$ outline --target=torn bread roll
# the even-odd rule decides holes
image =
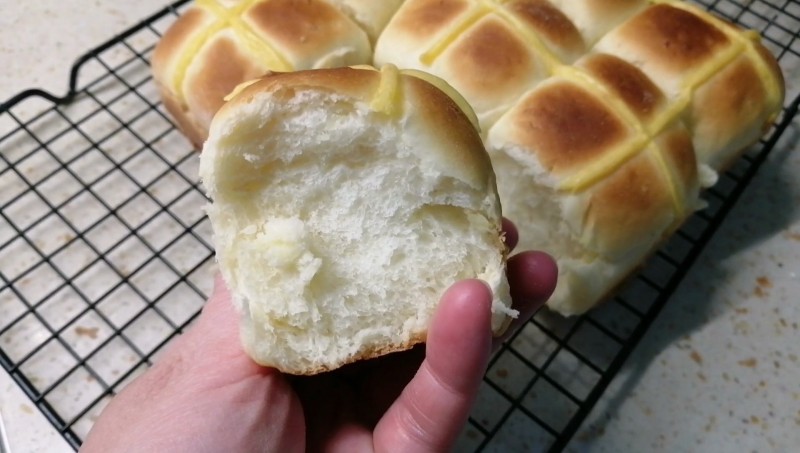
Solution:
[[[186,137],[199,149],[205,139],[213,116],[223,103],[223,99],[239,84],[261,76],[269,71],[290,71],[362,64],[372,61],[372,44],[402,0],[329,0],[196,0],[192,6],[169,28],[155,48],[152,60],[152,70],[166,108]]]
[[[465,103],[441,81],[424,74],[401,72],[389,65],[379,72],[369,68],[344,68],[269,75],[239,90],[215,117],[201,157],[200,175],[212,203],[208,207],[220,270],[241,313],[241,331],[244,347],[256,362],[293,374],[313,374],[337,368],[344,364],[410,348],[426,339],[426,332],[440,297],[451,284],[472,277],[484,280],[494,292],[492,328],[499,335],[513,318],[505,272],[505,246],[502,239],[500,206],[491,164]]]

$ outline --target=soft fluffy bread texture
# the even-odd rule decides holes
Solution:
[[[693,211],[701,207],[700,191],[715,184],[719,172],[724,170],[767,130],[781,110],[785,93],[781,69],[755,32],[745,31],[688,2],[662,0],[415,0],[252,0],[240,4],[260,10],[282,8],[299,11],[313,3],[322,10],[335,12],[325,24],[342,23],[342,31],[303,47],[304,23],[264,19],[265,24],[285,30],[286,48],[302,48],[315,55],[329,55],[335,48],[351,56],[346,63],[387,64],[424,71],[443,78],[465,98],[478,116],[482,135],[495,167],[504,214],[518,225],[521,241],[518,249],[543,249],[555,255],[560,269],[559,284],[549,306],[564,314],[580,314],[598,303],[638,267]],[[157,49],[153,63],[157,74],[169,74],[180,54],[192,61],[190,73],[204,80],[222,80],[209,71],[221,60],[206,57],[209,48],[192,57],[192,46],[172,44],[180,34],[198,34],[207,24],[196,19],[192,24],[182,18],[175,27],[184,31],[166,34],[163,54]],[[222,102],[211,90],[187,82],[183,86],[186,96],[217,100],[175,116],[179,124],[198,124],[196,137],[204,137],[203,124]],[[229,79],[243,81],[263,65],[241,40],[231,40],[243,57],[228,59],[227,69],[236,68],[241,73]],[[165,93],[165,105],[174,103],[171,92]],[[245,19],[252,14],[246,7],[240,13]]]
[[[226,104],[215,118],[201,157],[201,178],[213,203],[208,206],[220,269],[242,314],[241,327],[244,346],[256,362],[294,374],[315,374],[354,361],[403,350],[423,341],[435,308],[448,285],[465,278],[484,279],[494,292],[493,329],[500,334],[513,316],[505,274],[505,247],[502,240],[500,207],[491,164],[476,129],[455,102],[432,84],[389,67],[382,71],[347,68],[271,75],[247,87]]]

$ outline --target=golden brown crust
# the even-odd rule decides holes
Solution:
[[[545,85],[541,85],[527,97],[516,107],[513,122],[513,142],[535,151],[536,156],[544,168],[556,176],[575,173],[631,138],[631,131],[602,100],[597,98],[584,88],[572,82],[563,80],[550,81]]]
[[[478,97],[490,93],[492,97],[505,98],[519,93],[531,84],[531,74],[544,71],[536,68],[541,64],[534,59],[527,45],[501,21],[496,18],[491,17],[482,21],[471,30],[464,35],[463,39],[456,43],[446,57],[445,63],[453,73],[461,75],[458,81],[459,89],[467,96]]]
[[[591,47],[598,39],[648,5],[648,0],[551,0],[575,25],[580,32],[587,47]]]
[[[690,133],[682,124],[678,123],[655,138],[654,142],[660,151],[665,163],[668,167],[673,180],[672,183],[678,198],[678,215],[677,222],[683,222],[697,207],[690,201],[696,198],[699,188],[698,164]]]
[[[642,237],[642,233],[661,231],[673,222],[674,213],[670,182],[665,176],[655,157],[649,153],[640,153],[592,189],[584,227],[585,234],[590,237],[594,251],[609,259],[626,254]]]
[[[767,85],[769,81],[763,79],[759,73],[755,62],[747,54],[743,54],[713,76],[708,82],[696,90],[690,112],[691,121],[690,125],[695,133],[698,153],[703,161],[711,164],[716,170],[726,169],[738,155],[740,151],[758,140],[763,133],[764,126],[770,124],[774,119],[773,114],[779,110],[779,105],[773,105]],[[783,84],[780,88],[773,86],[776,91],[783,91]]]
[[[493,174],[490,159],[486,152],[481,138],[478,132],[454,101],[440,90],[429,83],[415,77],[405,76],[405,91],[414,98],[413,103],[417,106],[415,114],[419,117],[441,145],[437,152],[449,152],[448,159],[479,174],[476,180],[482,182],[483,189]]]
[[[782,106],[781,104],[786,94],[786,88],[785,79],[781,68],[776,58],[761,42],[754,43],[755,50],[768,69],[773,79],[772,81],[761,80],[765,84],[773,83],[777,89],[777,98],[775,101],[779,105],[770,107],[774,110],[779,111]]]
[[[379,1],[371,0],[329,0],[363,29],[369,36],[370,41],[373,45],[389,21],[397,11],[399,7],[403,4],[404,0],[383,0]]]
[[[586,51],[582,37],[573,23],[559,10],[546,0],[516,0],[508,3],[507,8],[527,25],[536,31],[538,35],[564,53],[578,55]]]
[[[470,8],[470,2],[466,0],[419,0],[415,1],[407,1],[392,21],[392,28],[403,35],[408,34],[421,41],[429,39],[443,31],[454,26],[459,18]]]
[[[623,25],[620,30],[621,37],[639,50],[640,54],[647,56],[651,63],[666,71],[674,73],[685,73],[708,61],[721,51],[732,44],[726,35],[712,24],[692,13],[666,4],[658,4],[650,7]]]
[[[549,2],[544,0],[516,0],[505,2],[493,2],[458,0],[407,0],[387,27],[376,46],[375,60],[377,64],[393,63],[400,67],[423,70],[444,78],[466,97],[475,109],[484,131],[488,130],[497,118],[514,103],[516,99],[549,75],[552,66],[576,60],[586,49],[580,33],[564,14]]]
[[[189,115],[187,111],[180,102],[174,96],[171,90],[168,90],[160,85],[159,89],[164,106],[175,122],[177,127],[181,132],[190,142],[196,151],[200,151],[207,136],[208,130],[194,123],[193,119]]]
[[[301,60],[313,58],[322,49],[328,48],[332,42],[347,43],[360,28],[344,14],[327,2],[320,0],[270,0],[257,3],[242,16],[264,40],[279,48],[285,53]],[[295,69],[311,69],[306,66]]]
[[[699,164],[721,172],[748,146],[758,139],[780,110],[785,88],[780,70],[774,58],[766,52],[756,36],[687,3],[677,2],[670,4],[655,4],[640,13],[599,41],[596,51],[609,53],[635,64],[664,92],[671,106],[656,116],[658,125],[666,124],[678,118],[684,119],[690,131]]]
[[[621,14],[627,11],[634,9],[644,2],[641,0],[570,0],[573,1],[579,1],[582,3],[582,7],[595,14]]]
[[[223,102],[224,97],[235,87],[270,70],[303,69],[368,62],[370,46],[366,32],[345,14],[325,0],[259,0],[240,13],[236,8],[242,3],[227,10],[222,4],[197,6],[188,9],[167,31],[154,50],[152,65],[154,77],[165,97],[165,106],[181,130],[197,147],[205,140],[211,119]],[[225,15],[234,15],[231,20]]]
[[[196,7],[192,7],[187,10],[164,34],[155,48],[151,61],[153,71],[156,78],[162,82],[164,86],[175,89],[171,84],[172,80],[166,80],[169,75],[168,67],[175,64],[184,45],[192,36],[199,32],[200,28],[208,19],[207,13],[202,9]]]
[[[193,116],[199,130],[207,131],[210,126],[214,113],[224,104],[224,98],[238,85],[243,82],[263,75],[267,70],[263,65],[259,64],[246,52],[238,45],[233,35],[229,33],[220,33],[209,41],[198,55],[189,69],[183,86],[188,110],[194,112]]]
[[[596,79],[602,83],[615,95],[621,99],[640,120],[649,121],[656,113],[664,108],[666,104],[666,98],[659,88],[640,70],[633,65],[622,59],[611,55],[599,53],[590,55],[576,64],[583,67]]]
[[[170,114],[178,128],[197,150],[201,149],[207,133],[208,124],[203,125],[197,124],[178,92],[179,91],[175,85],[175,68],[178,64],[182,53],[187,45],[201,30],[210,20],[208,13],[203,9],[196,7],[191,7],[165,32],[154,50],[151,62],[152,73],[166,110]]]

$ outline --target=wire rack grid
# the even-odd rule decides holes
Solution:
[[[150,74],[149,61],[156,41],[188,4],[183,0],[173,4],[82,57],[73,68],[68,95],[61,97],[31,89],[0,105],[0,363],[71,446],[77,449],[101,411],[114,395],[155,361],[160,351],[197,316],[209,292],[213,262],[210,227],[201,209],[206,200],[197,181],[197,154],[174,127],[162,107]],[[747,152],[706,196],[710,207],[694,216],[616,297],[586,316],[566,319],[541,311],[492,358],[472,415],[457,447],[458,451],[562,451],[661,310],[665,303],[796,115],[800,98],[795,80],[789,78],[787,102],[783,114],[762,141]],[[800,0],[703,0],[699,3],[721,16],[760,32],[785,69],[800,67]]]

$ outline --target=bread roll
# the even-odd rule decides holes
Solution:
[[[602,38],[589,54],[572,66],[557,68],[556,76],[539,85],[495,125],[489,135],[488,146],[496,168],[504,214],[520,223],[521,249],[547,244],[557,257],[560,270],[559,285],[547,306],[563,314],[581,314],[602,300],[660,245],[693,211],[701,206],[698,189],[715,184],[717,174],[745,147],[754,142],[779,111],[783,96],[783,79],[757,41],[691,6],[659,4],[649,7]],[[536,200],[549,199],[548,207],[558,213],[548,221],[537,220],[541,207]],[[585,100],[590,93],[594,101]]]
[[[498,188],[506,215],[520,226],[520,248],[545,248],[558,259],[559,283],[547,306],[563,314],[570,315],[585,312],[612,291],[658,244],[681,224],[687,216],[700,206],[698,169],[688,131],[678,118],[656,130],[653,125],[669,107],[664,95],[640,70],[624,61],[608,55],[593,55],[542,83],[527,95],[492,128],[486,141],[498,178]]]
[[[152,70],[166,108],[178,126],[196,147],[200,148],[207,135],[212,117],[223,103],[223,98],[239,84],[260,76],[269,71],[286,71],[344,66],[372,62],[372,41],[402,0],[373,2],[366,0],[197,0],[167,31],[156,47],[152,60]]]
[[[453,101],[442,81],[387,66],[380,73],[370,68],[344,68],[269,75],[239,91],[217,114],[201,156],[200,173],[212,203],[208,207],[220,269],[241,312],[241,329],[244,347],[256,362],[294,374],[312,374],[334,369],[350,362],[402,350],[425,340],[427,328],[440,297],[449,285],[464,278],[481,278],[494,290],[492,329],[501,334],[513,315],[505,275],[505,247],[502,240],[500,207],[492,167],[475,125],[462,110],[463,100]]]

